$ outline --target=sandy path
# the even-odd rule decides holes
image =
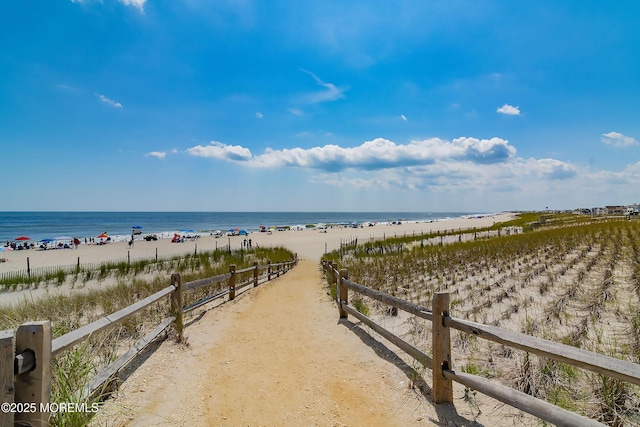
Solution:
[[[318,265],[311,261],[302,261],[297,267],[282,277],[204,314],[186,329],[189,347],[182,347],[167,340],[122,386],[115,399],[107,403],[96,419],[96,425],[117,425],[214,426],[259,425],[419,425],[446,424],[456,418],[467,424],[450,405],[440,405],[437,409],[422,395],[410,389],[401,362],[380,356],[381,347],[351,330],[352,322],[338,321],[337,310],[322,287]]]

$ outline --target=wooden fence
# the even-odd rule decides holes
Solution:
[[[144,299],[57,338],[52,338],[51,325],[49,321],[28,322],[19,326],[14,334],[12,330],[0,331],[0,390],[1,396],[0,427],[18,425],[48,426],[52,407],[50,400],[52,375],[51,362],[53,357],[87,339],[92,335],[118,324],[143,309],[170,296],[171,311],[156,327],[76,393],[79,402],[83,402],[98,391],[113,378],[130,361],[174,322],[178,338],[182,338],[184,326],[183,314],[214,300],[228,295],[228,300],[233,300],[241,289],[250,286],[256,287],[285,273],[297,264],[297,255],[294,260],[280,263],[269,263],[260,267],[256,261],[253,266],[239,270],[231,264],[227,273],[182,284],[181,274],[172,274],[169,286]],[[219,293],[202,299],[188,306],[183,306],[183,293],[195,289],[213,285],[225,281],[229,284],[227,288]]]
[[[443,292],[434,294],[431,308],[420,306],[380,292],[348,280],[348,271],[344,269],[338,270],[335,263],[323,261],[323,269],[329,273],[331,280],[336,286],[336,295],[340,318],[352,315],[426,367],[432,370],[432,398],[435,403],[453,402],[453,392],[452,381],[457,382],[553,424],[561,426],[602,426],[603,424],[556,406],[547,402],[483,377],[454,371],[452,364],[450,332],[451,328],[491,341],[531,353],[634,384],[640,385],[640,365],[543,339],[495,327],[455,318],[449,316],[449,293]],[[350,290],[432,322],[432,357],[384,328],[349,305],[348,290]]]

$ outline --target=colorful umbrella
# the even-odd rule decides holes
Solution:
[[[108,236],[106,231],[101,234],[96,237],[98,238],[107,238]]]
[[[15,239],[17,241],[25,241],[32,240],[29,237],[25,236],[20,236]]]

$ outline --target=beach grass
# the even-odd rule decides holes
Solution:
[[[97,270],[77,272],[77,276],[89,280],[93,278],[104,281],[108,279],[115,283],[98,289],[78,290],[67,295],[55,294],[31,300],[24,300],[0,307],[0,330],[15,329],[22,323],[35,320],[51,320],[53,338],[58,337],[100,318],[130,305],[168,286],[172,272],[181,272],[183,283],[228,272],[230,264],[236,264],[237,269],[249,267],[256,261],[261,265],[289,261],[295,255],[281,246],[238,251],[218,250],[174,257],[156,262],[152,260],[143,260],[132,263],[102,263]],[[91,336],[86,341],[53,358],[52,402],[85,403],[90,406],[105,396],[106,391],[100,392],[88,402],[77,402],[76,394],[88,381],[167,316],[170,311],[169,302],[165,299],[144,309],[112,328]],[[84,426],[93,412],[84,412],[55,414],[51,421],[54,426]],[[187,305],[225,286],[222,282],[216,289],[201,288],[184,294],[184,304]],[[55,280],[63,280],[61,276]]]
[[[500,224],[503,232],[494,227],[489,230],[471,230],[425,236],[404,236],[371,243],[346,245],[324,257],[338,263],[339,268],[348,268],[350,280],[421,305],[430,306],[434,293],[447,290],[451,297],[451,315],[540,337],[638,363],[640,359],[640,274],[638,246],[640,239],[640,221],[626,218],[595,220],[590,216],[539,213],[523,215],[514,221]],[[452,331],[454,365],[494,378],[514,388],[611,425],[636,425],[640,423],[640,387],[586,372],[569,366]],[[385,317],[385,307],[376,308],[363,297],[361,304],[373,307],[371,315]],[[424,339],[419,345],[427,352],[430,342]],[[495,232],[480,239],[477,234]],[[516,234],[505,230],[519,228]],[[406,328],[404,334],[411,334],[412,328]]]

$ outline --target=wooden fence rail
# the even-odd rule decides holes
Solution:
[[[603,426],[598,422],[558,407],[545,401],[479,376],[454,371],[451,361],[450,329],[454,329],[474,335],[478,337],[541,356],[576,366],[602,375],[619,379],[640,386],[640,365],[635,363],[618,359],[520,333],[451,317],[449,313],[449,293],[438,293],[434,295],[431,309],[399,299],[350,281],[346,269],[338,270],[335,263],[323,261],[323,269],[329,273],[330,282],[335,284],[337,301],[340,318],[352,315],[401,349],[423,365],[432,370],[432,398],[435,403],[453,402],[452,381],[455,381],[546,421],[562,426]],[[428,320],[432,322],[432,359],[416,347],[390,332],[349,305],[348,289],[350,290]]]
[[[271,280],[275,273],[277,278],[297,264],[297,255],[294,260],[261,266],[256,262],[253,266],[236,271],[236,265],[229,265],[229,273],[182,284],[180,274],[171,274],[171,285],[133,304],[52,340],[50,321],[30,322],[20,325],[14,334],[12,330],[0,331],[0,403],[3,409],[0,413],[0,427],[18,425],[47,426],[50,420],[51,380],[52,382],[51,362],[54,357],[96,334],[119,323],[142,310],[168,297],[171,301],[171,314],[121,356],[92,379],[80,390],[76,391],[76,398],[81,402],[93,395],[113,379],[121,369],[171,325],[175,323],[178,339],[182,337],[184,327],[183,314],[218,298],[228,295],[230,300],[234,298],[237,289],[252,284],[257,287],[262,276],[264,282]],[[225,281],[229,284],[227,289],[188,306],[183,306],[183,292],[212,285]],[[235,283],[239,277],[244,281],[239,286]],[[260,270],[267,271],[261,276]],[[252,273],[246,280],[247,273]]]

